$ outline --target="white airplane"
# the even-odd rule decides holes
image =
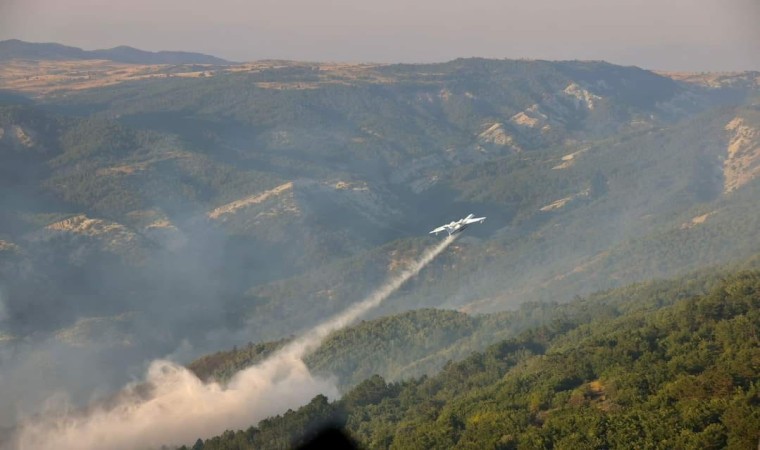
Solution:
[[[446,231],[449,236],[453,234],[461,232],[471,224],[476,222],[483,223],[486,217],[474,217],[474,214],[470,214],[464,218],[457,221],[453,221],[448,224],[443,225],[431,231],[430,234],[438,234],[439,232]]]

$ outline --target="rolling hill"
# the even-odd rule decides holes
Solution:
[[[338,64],[267,61],[208,67],[202,62],[93,63],[92,69],[74,50],[53,48],[65,61],[38,54],[35,61],[1,61],[0,77],[0,207],[0,345],[20,358],[38,345],[62,345],[78,360],[109,367],[109,380],[83,380],[81,390],[119,386],[141,372],[145,359],[168,355],[184,361],[233,345],[283,340],[356,302],[435,241],[425,233],[439,224],[472,212],[489,217],[483,226],[474,227],[369,318],[374,321],[354,333],[371,338],[381,317],[423,308],[448,308],[449,312],[410,311],[405,323],[389,321],[402,337],[424,343],[405,360],[360,367],[315,354],[314,366],[339,373],[346,387],[377,371],[390,379],[434,373],[447,359],[462,357],[492,336],[507,340],[539,321],[545,304],[572,302],[576,296],[659,277],[672,277],[749,258],[760,251],[757,208],[760,188],[760,94],[756,74],[690,75],[663,74],[600,62],[463,59],[437,64]],[[65,384],[66,361],[40,359]],[[234,357],[249,362],[270,349],[266,346]],[[424,341],[425,330],[436,330],[437,343]],[[230,363],[217,377],[239,367]]]

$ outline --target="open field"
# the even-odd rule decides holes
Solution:
[[[22,92],[37,97],[66,94],[64,92],[99,88],[125,82],[157,78],[190,78],[213,77],[220,74],[243,73],[255,74],[270,71],[293,69],[300,69],[309,75],[292,81],[254,81],[255,86],[267,89],[313,89],[324,83],[350,84],[356,82],[388,83],[395,81],[373,70],[378,64],[308,63],[282,61],[259,61],[227,66],[202,65],[198,64],[182,65],[161,64],[157,65],[128,64],[104,60],[76,60],[58,61],[12,60],[0,64],[0,89],[4,89]]]

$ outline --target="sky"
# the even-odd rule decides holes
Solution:
[[[760,0],[368,0],[0,0],[0,39],[19,39],[35,42],[56,42],[92,50],[127,45],[147,50],[178,50],[202,52],[236,61],[264,59],[365,62],[439,62],[461,57],[601,60],[651,69],[701,71],[760,70]]]

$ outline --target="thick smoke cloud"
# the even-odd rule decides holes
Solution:
[[[129,387],[120,394],[115,406],[98,408],[78,416],[70,414],[56,414],[25,425],[18,443],[18,450],[35,450],[47,448],[74,449],[110,449],[157,448],[164,444],[179,444],[191,442],[198,437],[209,437],[229,429],[245,428],[268,416],[299,406],[320,392],[333,397],[339,394],[333,382],[312,377],[304,363],[296,358],[279,355],[264,363],[242,371],[225,387],[215,383],[204,384],[187,369],[167,361],[159,360],[150,365],[145,383]]]
[[[48,448],[68,450],[154,448],[164,445],[178,445],[191,442],[199,437],[207,438],[229,429],[245,428],[267,417],[301,405],[320,393],[334,398],[339,395],[334,381],[313,377],[302,360],[305,355],[316,348],[331,333],[347,326],[395,292],[402,284],[417,274],[455,240],[457,236],[449,236],[438,244],[426,250],[417,261],[389,280],[364,300],[352,306],[337,316],[317,326],[279,351],[263,362],[240,372],[225,386],[214,382],[204,383],[188,370],[169,361],[157,360],[150,365],[144,382],[131,384],[110,401],[80,412],[52,411],[22,425],[16,444],[17,450],[33,450]]]
[[[68,402],[78,408],[143,377],[151,361],[161,357],[184,362],[242,341],[270,339],[266,336],[248,334],[238,323],[229,323],[227,305],[230,298],[238,299],[246,284],[241,273],[230,275],[214,273],[215,268],[224,267],[228,238],[207,223],[192,218],[178,223],[174,235],[190,235],[194,238],[179,248],[163,249],[159,240],[149,242],[151,259],[139,264],[123,263],[117,255],[100,253],[92,241],[64,235],[55,236],[44,230],[31,233],[26,241],[18,241],[22,251],[0,255],[0,385],[12,387],[0,390],[0,447],[3,440],[3,431],[44,408],[46,399],[64,394]],[[72,263],[74,253],[87,256],[82,264]],[[246,282],[257,283],[249,273]],[[0,206],[8,205],[4,198]]]

